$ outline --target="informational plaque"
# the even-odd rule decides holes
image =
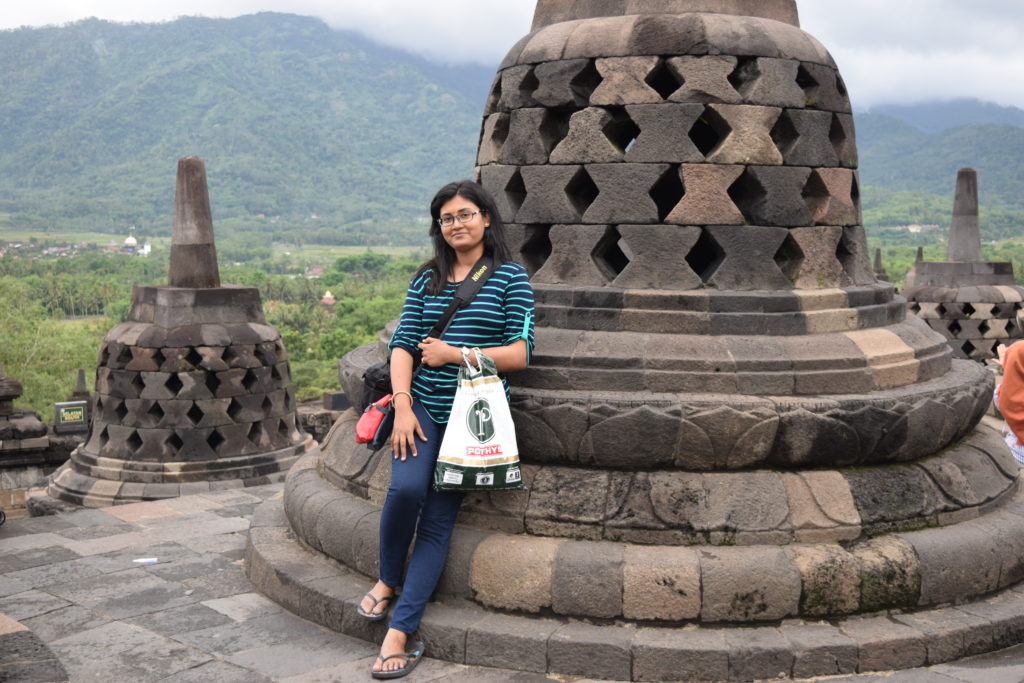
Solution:
[[[54,404],[55,409],[54,430],[58,433],[75,433],[88,431],[88,400],[60,402]]]

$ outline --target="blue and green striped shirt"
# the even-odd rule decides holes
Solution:
[[[527,342],[527,359],[531,357],[534,344],[534,298],[526,270],[519,263],[507,262],[498,267],[469,304],[455,314],[441,340],[453,346],[489,348],[510,345],[521,339]],[[428,270],[412,280],[408,289],[400,321],[389,344],[389,348],[399,347],[411,353],[418,351],[417,345],[425,338],[451,302],[459,283],[448,283],[440,295],[429,295],[425,289],[432,271]],[[411,392],[437,423],[447,423],[457,386],[458,364],[447,364],[437,368],[424,365],[413,381]],[[508,394],[508,381],[502,374],[502,381]]]

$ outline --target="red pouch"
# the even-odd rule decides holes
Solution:
[[[367,406],[356,425],[356,442],[363,444],[381,443],[391,434],[381,435],[380,432],[385,420],[393,414],[391,404],[392,394],[387,394],[377,401]],[[393,420],[387,420],[389,424]]]

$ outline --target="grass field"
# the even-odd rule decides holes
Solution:
[[[426,247],[379,247],[324,245],[309,244],[298,247],[285,244],[275,244],[273,248],[275,255],[289,254],[294,257],[328,262],[343,256],[366,253],[375,253],[401,257],[408,256],[419,256],[426,257]]]

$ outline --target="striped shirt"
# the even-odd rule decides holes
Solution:
[[[534,297],[525,269],[517,263],[509,262],[499,265],[468,305],[456,313],[441,339],[452,346],[489,348],[510,345],[521,339],[527,341],[527,360],[531,357],[534,344]],[[425,338],[451,302],[459,283],[448,283],[440,295],[431,295],[425,291],[431,271],[427,270],[410,283],[399,324],[389,344],[389,348],[401,348],[414,355],[418,350],[417,345]],[[435,422],[443,424],[448,421],[456,390],[459,365],[447,364],[437,368],[424,365],[414,379],[411,391]],[[509,386],[506,378],[500,374],[508,396]]]

